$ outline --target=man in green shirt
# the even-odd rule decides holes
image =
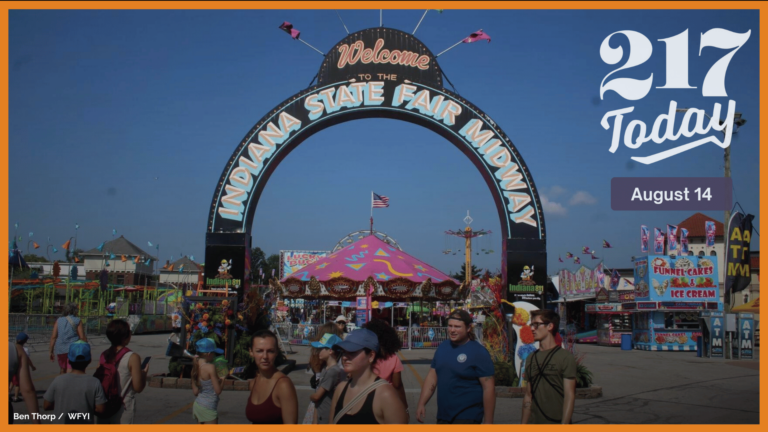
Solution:
[[[559,346],[555,341],[555,333],[559,327],[560,317],[552,310],[537,310],[531,312],[531,327],[534,334],[534,338],[539,344],[539,350],[529,356],[526,361],[524,376],[526,383],[526,391],[523,403],[522,424],[554,424],[558,423],[569,424],[573,413],[575,400],[575,382],[577,366],[573,355]]]

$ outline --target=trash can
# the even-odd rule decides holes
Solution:
[[[696,356],[699,357],[703,357],[703,342],[704,342],[702,337],[698,337],[696,343],[697,348],[696,349]]]
[[[622,334],[621,339],[621,349],[624,350],[632,350],[632,334]]]

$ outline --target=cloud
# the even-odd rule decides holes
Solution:
[[[544,212],[547,217],[563,217],[567,216],[567,210],[562,204],[555,202],[551,201],[544,195],[540,195],[540,198]]]
[[[596,203],[597,199],[587,192],[585,191],[579,191],[570,199],[569,204],[573,206],[578,205],[591,205]]]
[[[553,185],[549,190],[548,195],[552,196],[553,198],[563,194],[567,192],[568,191],[564,188],[557,185]]]

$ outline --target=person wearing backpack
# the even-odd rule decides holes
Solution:
[[[91,349],[88,343],[79,341],[70,345],[68,353],[68,361],[71,368],[70,372],[56,377],[43,395],[45,411],[54,411],[55,417],[51,423],[82,424],[93,424],[95,415],[103,413],[106,407],[107,400],[99,380],[85,373],[86,369],[91,362]]]
[[[577,365],[573,354],[561,348],[555,341],[555,335],[559,326],[560,316],[552,310],[537,310],[531,312],[531,322],[530,326],[533,331],[535,341],[540,342],[539,350],[528,356],[523,374],[526,382],[521,424],[571,424],[574,409]]]
[[[122,320],[113,320],[107,325],[106,336],[112,345],[101,354],[99,367],[94,375],[101,382],[107,401],[107,405],[103,414],[98,414],[96,420],[96,424],[133,424],[136,410],[135,395],[142,392],[145,387],[149,364],[142,369],[140,356],[130,350],[127,346],[132,338],[129,324]]]

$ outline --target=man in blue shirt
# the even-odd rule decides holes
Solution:
[[[437,388],[438,391],[438,401],[437,424],[492,424],[496,400],[494,378],[494,366],[490,355],[483,345],[474,340],[474,336],[471,332],[472,317],[465,311],[457,310],[450,314],[447,321],[449,340],[441,344],[434,355],[430,370],[423,384],[416,415],[418,421],[423,423],[426,413],[426,405]]]

